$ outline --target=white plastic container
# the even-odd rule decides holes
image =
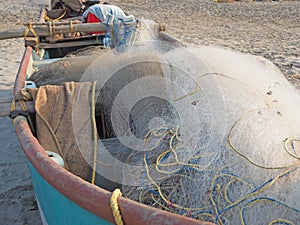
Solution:
[[[56,163],[61,166],[64,167],[64,161],[62,157],[58,154],[54,152],[48,151],[46,151],[47,155]]]

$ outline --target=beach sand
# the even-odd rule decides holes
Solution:
[[[115,0],[110,2],[122,7],[125,11],[139,18],[151,19],[166,24],[168,33],[188,45],[208,45],[219,46],[264,57],[274,63],[288,80],[293,83],[296,88],[300,89],[300,1],[268,2],[250,2],[216,3],[211,0],[187,0],[183,1],[175,0]],[[0,224],[41,224],[36,202],[35,200],[26,159],[18,142],[13,126],[8,118],[0,118],[0,149],[1,153],[0,164]],[[11,97],[13,84],[23,52],[23,38],[0,41],[0,98]],[[49,1],[19,0],[10,1],[1,1],[0,12],[0,31],[12,28],[20,28],[24,22],[31,21],[38,17],[40,7]]]
[[[29,171],[27,161],[18,141],[15,130],[9,118],[0,118],[0,150],[1,154],[0,161],[0,224],[6,225],[15,224],[28,224],[37,225],[41,224],[39,213],[35,199]],[[14,80],[24,51],[24,42],[22,38],[16,39],[4,40],[0,41],[0,98],[12,97]],[[13,0],[11,1],[1,1],[0,10],[0,31],[4,30],[23,27],[23,22],[31,21],[34,18],[38,18],[39,10],[43,4],[48,2],[25,0],[17,1]]]

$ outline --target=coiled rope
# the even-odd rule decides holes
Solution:
[[[205,156],[201,155],[196,155],[184,161],[179,160],[176,150],[185,147],[180,138],[179,131],[179,125],[175,128],[160,127],[154,130],[150,130],[144,137],[145,149],[144,159],[145,169],[145,177],[154,186],[151,188],[144,186],[139,198],[140,202],[143,202],[143,191],[148,192],[154,203],[171,212],[177,209],[185,211],[184,215],[204,220],[210,218],[214,223],[222,225],[226,223],[223,218],[224,214],[233,208],[241,207],[240,216],[242,225],[247,225],[245,215],[246,209],[253,205],[263,201],[272,202],[296,213],[300,213],[300,210],[296,208],[278,200],[263,196],[258,196],[268,189],[269,189],[279,180],[295,172],[299,166],[300,162],[297,162],[291,165],[279,167],[267,167],[256,163],[252,160],[248,158],[234,147],[230,140],[232,132],[237,125],[244,117],[243,115],[231,128],[228,137],[228,144],[236,153],[249,161],[253,166],[265,169],[284,169],[276,175],[258,186],[254,186],[251,181],[238,175],[227,169],[223,168],[215,174],[211,182],[208,194],[212,209],[210,210],[203,207],[187,207],[170,201],[166,191],[172,187],[161,187],[151,175],[148,161],[150,157],[149,154],[159,146],[162,141],[169,140],[168,149],[163,151],[156,159],[155,168],[157,172],[164,174],[172,174],[179,177],[184,170],[177,166],[184,166],[185,170],[192,169],[196,172],[205,170],[197,165],[197,160]],[[250,192],[232,201],[229,196],[229,190],[232,184],[237,182],[249,186]],[[298,138],[289,138],[285,140],[285,149],[290,155],[298,159],[298,155],[293,143],[300,141]],[[279,218],[268,223],[271,225],[284,221],[284,224],[290,225],[294,224],[291,221]],[[226,203],[225,207],[220,204],[220,198],[222,194]],[[229,179],[222,187],[219,181],[221,179],[226,178]],[[167,163],[163,161],[172,156],[175,161]],[[155,137],[154,145],[149,147],[149,141]],[[248,111],[245,115],[257,110]],[[174,165],[176,168],[169,168]],[[245,205],[241,206],[243,202]]]
[[[22,115],[26,117],[28,121],[30,127],[33,133],[34,134],[35,134],[35,130],[34,127],[33,122],[30,117],[28,109],[25,103],[25,101],[33,100],[32,99],[32,97],[29,92],[28,92],[24,90],[21,90],[17,92],[15,96],[12,100],[10,110],[12,122],[14,125],[14,118],[19,115]],[[23,111],[17,112],[16,111],[16,103],[18,102],[22,110]],[[17,113],[14,115],[12,114]]]
[[[45,21],[53,22],[57,21],[61,19],[66,15],[66,11],[64,11],[62,15],[54,19],[52,19],[46,15],[44,17]]]
[[[119,208],[118,201],[119,197],[123,196],[122,195],[121,191],[119,190],[121,189],[115,189],[112,194],[112,195],[110,199],[110,207],[111,207],[114,218],[117,225],[122,225],[124,224],[122,218]]]
[[[95,97],[96,87],[97,81],[94,81],[92,89],[92,101],[91,110],[93,129],[93,138],[94,144],[93,148],[94,152],[93,161],[93,168],[91,184],[95,184],[96,175],[97,159],[97,129],[95,113]]]

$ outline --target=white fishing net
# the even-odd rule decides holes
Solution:
[[[262,58],[211,47],[177,48],[166,42],[152,40],[158,38],[155,23],[144,23],[138,34],[139,40],[130,48],[121,53],[111,50],[96,49],[97,54],[80,55],[70,56],[60,61],[55,62],[37,72],[32,78],[39,86],[45,84],[61,84],[66,81],[97,82],[96,105],[96,120],[99,137],[97,155],[91,162],[90,155],[86,159],[92,169],[96,164],[97,177],[95,183],[109,190],[120,187],[124,196],[155,207],[191,217],[220,224],[300,224],[300,174],[299,170],[300,148],[299,140],[300,136],[300,95],[270,62]],[[81,120],[87,116],[81,113],[81,106],[75,102],[72,118],[73,131],[80,149],[87,149],[80,141],[82,129],[78,129]]]
[[[199,219],[221,224],[300,224],[300,175],[299,171],[300,147],[299,142],[300,120],[297,115],[300,109],[300,96],[271,63],[261,58],[210,47],[194,48],[177,48],[160,41],[150,41],[136,44],[133,48],[120,54],[110,51],[98,58],[85,72],[82,81],[97,80],[98,85],[97,116],[98,129],[101,139],[98,144],[97,172],[102,179],[98,180],[98,184],[107,187],[108,180],[122,188],[123,195],[131,199],[166,210]]]

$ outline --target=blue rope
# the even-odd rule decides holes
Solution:
[[[246,203],[243,207],[242,212],[241,210],[242,217],[242,221],[243,221],[245,225],[247,225],[245,219],[245,211],[250,204],[254,202],[262,200],[271,201],[279,204],[286,208],[290,209],[296,212],[296,213],[300,213],[300,210],[290,206],[284,203],[273,198],[265,197],[260,197],[253,199]],[[278,224],[282,224],[291,225],[292,223],[281,222]]]

